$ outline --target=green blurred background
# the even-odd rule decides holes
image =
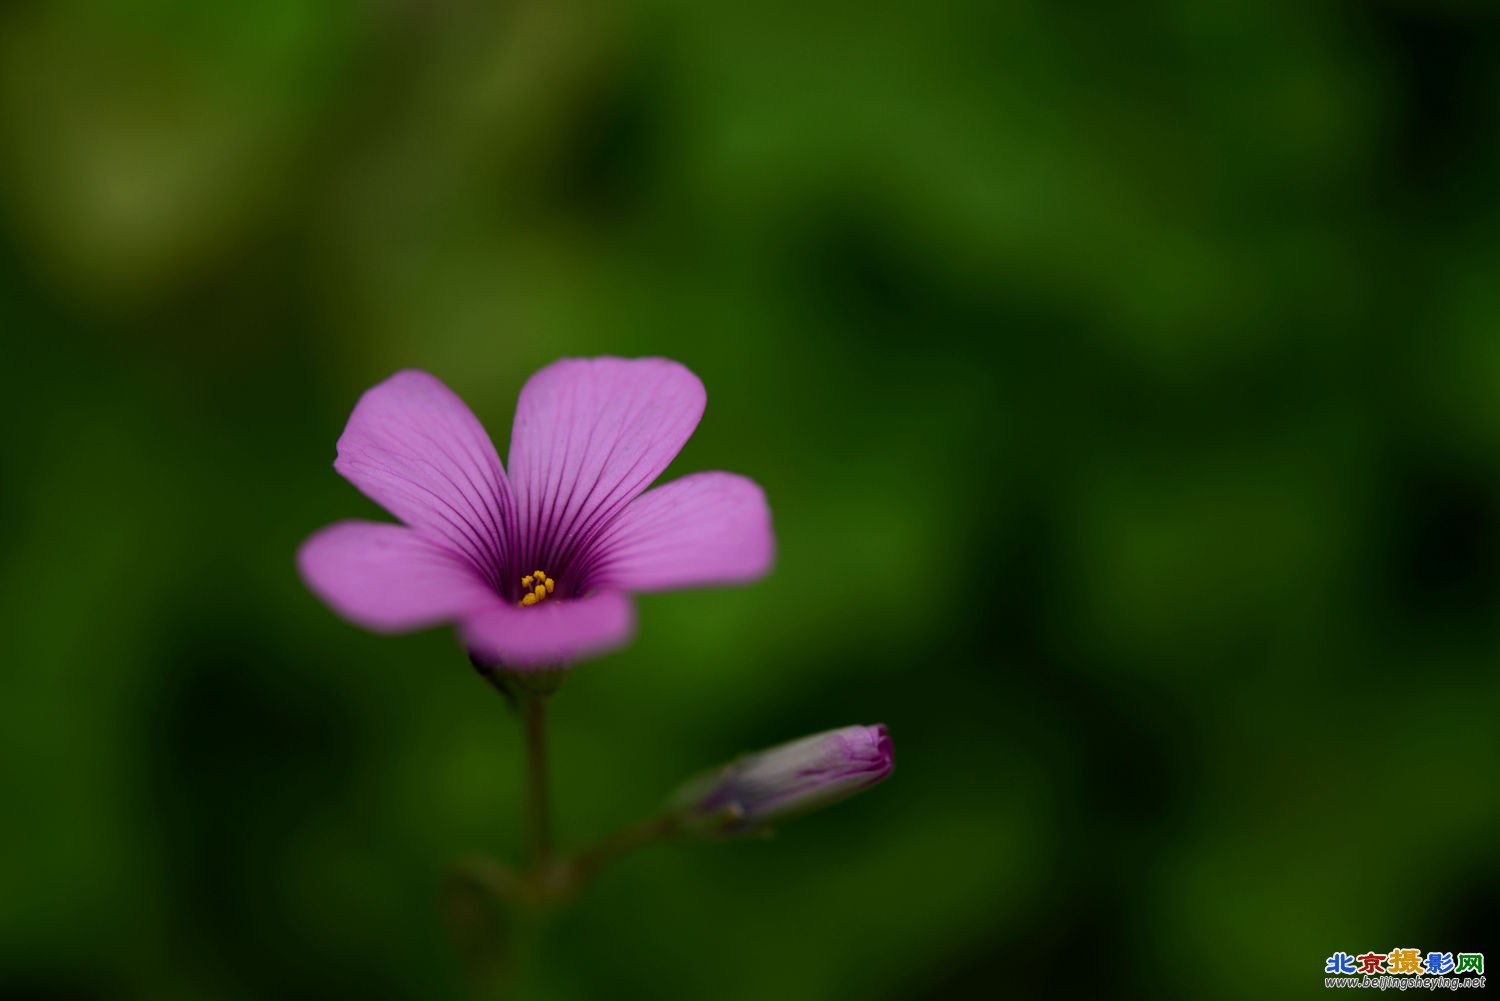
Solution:
[[[358,394],[399,367],[428,368],[459,391],[504,446],[516,394],[528,374],[561,355],[662,354],[688,363],[709,387],[708,415],[668,476],[709,467],[747,472],[769,490],[780,538],[777,571],[757,587],[644,597],[634,646],[576,670],[553,706],[557,826],[576,845],[641,817],[685,775],[745,750],[850,722],[889,724],[899,764],[889,784],[760,842],[648,850],[620,865],[547,931],[526,994],[543,999],[901,999],[1031,996],[1080,976],[1101,996],[1254,998],[1316,989],[1333,950],[1496,948],[1500,675],[1500,14],[1483,2],[763,4],[265,0],[249,6],[166,0],[11,0],[0,13],[0,518],[0,803],[0,997],[69,999],[463,999],[471,991],[439,906],[445,872],[460,854],[519,850],[519,728],[444,630],[386,639],[346,626],[302,588],[293,549],[323,523],[379,512],[330,470],[334,443]]]

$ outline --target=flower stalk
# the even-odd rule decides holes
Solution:
[[[635,824],[599,842],[576,856],[569,867],[572,881],[581,886],[593,878],[599,871],[628,854],[647,846],[674,838],[681,832],[681,817],[670,812]]]
[[[547,695],[534,694],[521,698],[521,709],[525,719],[526,768],[526,826],[529,859],[534,870],[541,871],[548,865],[551,853],[551,833],[549,797],[547,779],[546,726]]]

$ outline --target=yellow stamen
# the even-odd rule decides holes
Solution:
[[[556,585],[555,580],[547,576],[545,572],[539,570],[523,576],[521,580],[523,595],[520,601],[521,607],[528,607],[541,603],[554,593]]]

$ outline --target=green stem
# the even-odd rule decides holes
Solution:
[[[638,823],[621,831],[578,854],[573,863],[573,876],[575,881],[581,884],[593,878],[599,870],[626,855],[648,845],[669,839],[679,832],[680,822],[676,816],[668,814]]]
[[[523,699],[522,710],[525,716],[527,772],[526,781],[526,827],[530,861],[534,871],[540,871],[550,859],[551,844],[545,736],[546,718],[546,696],[533,695]]]

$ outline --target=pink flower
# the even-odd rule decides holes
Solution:
[[[467,406],[435,376],[416,370],[400,371],[361,396],[338,443],[334,469],[405,524],[351,520],[334,523],[306,540],[298,552],[299,569],[308,586],[344,618],[376,632],[404,632],[452,621],[476,660],[518,669],[560,666],[628,643],[635,626],[630,592],[746,582],[767,573],[775,550],[768,507],[761,487],[743,476],[722,472],[696,472],[644,493],[677,454],[702,417],[707,394],[698,378],[682,365],[665,359],[563,359],[535,373],[522,389],[512,429],[508,476],[488,435]]]

